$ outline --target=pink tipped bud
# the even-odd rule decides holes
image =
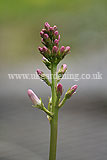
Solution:
[[[55,29],[52,27],[51,26],[49,30],[52,31]]]
[[[51,69],[51,64],[44,56],[42,59],[42,62],[46,65],[49,70]]]
[[[59,33],[58,40],[60,40],[60,35]]]
[[[44,33],[42,30],[40,33],[41,37],[43,37]]]
[[[38,47],[38,49],[41,53],[43,49],[40,47]]]
[[[46,53],[48,49],[47,50],[47,46],[46,48],[44,45],[42,50],[45,54]]]
[[[61,66],[62,72],[63,73],[65,73],[66,69],[67,71],[67,66],[68,65],[64,64]]]
[[[71,91],[72,89],[74,93],[75,92],[77,88],[77,85],[75,85],[71,87]]]
[[[41,41],[43,44],[44,41],[42,37]]]
[[[57,46],[59,42],[59,40],[55,39],[54,42]]]
[[[58,31],[56,31],[54,32],[55,36],[58,36]]]
[[[67,99],[71,97],[75,92],[77,88],[77,85],[72,86],[68,91],[67,91],[65,96],[66,96]]]
[[[53,53],[57,53],[58,49],[58,47],[57,46],[53,46],[52,51]]]
[[[48,39],[49,38],[48,34],[44,34],[43,38],[44,36],[44,39]]]
[[[49,86],[51,86],[51,83],[50,82],[44,73],[39,69],[37,69],[37,73],[42,80]]]
[[[67,65],[65,64],[63,64],[59,70],[58,73],[59,78],[62,78],[67,69]]]
[[[62,95],[63,87],[61,83],[60,82],[57,86],[57,94],[61,96]]]
[[[68,53],[70,51],[70,47],[68,45],[65,49],[65,53]]]
[[[63,46],[61,46],[60,51],[60,53],[63,53],[65,51],[65,47]]]
[[[37,69],[37,74],[40,76],[43,72],[39,69]]]
[[[48,60],[44,57],[41,59],[44,61]]]
[[[57,29],[57,26],[55,24],[53,27],[54,31],[58,30]]]
[[[34,105],[41,105],[41,101],[40,100],[30,88],[28,91],[29,92],[27,92],[29,97]]]
[[[47,29],[42,29],[42,32],[45,32],[46,30]]]
[[[47,21],[44,26],[48,31],[50,27],[50,26]]]

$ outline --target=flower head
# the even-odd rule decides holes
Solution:
[[[46,28],[42,29],[42,32],[41,30],[40,34],[42,38],[41,43],[42,41],[42,44],[47,48],[42,47],[44,48],[40,48],[39,46],[39,50],[42,55],[51,63],[53,63],[53,62],[57,64],[69,53],[70,49],[70,47],[69,46],[65,47],[63,45],[60,49],[59,47],[60,35],[57,29],[57,26],[56,25],[52,26],[50,26],[50,25],[47,21],[44,26]]]

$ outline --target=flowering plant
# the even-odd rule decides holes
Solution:
[[[51,27],[47,22],[46,22],[44,26],[45,27],[40,33],[42,39],[41,41],[44,46],[41,48],[42,47],[38,47],[39,50],[43,57],[42,61],[51,72],[51,77],[52,81],[50,82],[44,73],[39,69],[37,69],[37,73],[42,80],[50,87],[51,87],[51,91],[52,93],[50,98],[49,99],[48,107],[46,108],[43,103],[41,99],[40,100],[30,88],[28,91],[28,95],[30,98],[33,104],[33,107],[39,108],[47,114],[47,117],[50,123],[50,145],[49,160],[56,160],[56,155],[57,141],[57,137],[58,119],[58,113],[59,109],[63,106],[67,99],[69,99],[75,92],[77,88],[77,85],[75,85],[68,89],[68,90],[65,94],[64,98],[61,101],[61,96],[63,91],[63,87],[61,83],[59,83],[59,82],[63,76],[67,69],[67,65],[65,64],[63,64],[57,73],[57,66],[60,61],[69,53],[70,53],[70,48],[69,46],[65,47],[63,46],[59,47],[60,35],[58,31],[56,26]],[[57,74],[58,76],[55,75]]]

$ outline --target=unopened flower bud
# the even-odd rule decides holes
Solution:
[[[59,33],[58,40],[60,40],[60,35]]]
[[[52,51],[53,53],[57,53],[58,49],[58,47],[57,46],[53,46]]]
[[[45,32],[46,30],[47,29],[42,29],[42,32]]]
[[[63,64],[59,70],[58,73],[59,78],[58,81],[62,78],[67,69],[67,65],[65,64]]]
[[[55,36],[58,36],[58,31],[56,31],[54,32]]]
[[[28,95],[32,102],[35,106],[37,105],[41,105],[41,101],[30,88],[28,91]]]
[[[37,69],[37,73],[42,80],[49,86],[51,86],[51,83],[50,82],[44,73],[39,69]]]
[[[59,40],[55,39],[54,42],[57,46],[59,42]]]
[[[42,50],[45,54],[46,53],[48,49],[46,48],[48,47],[43,46]]]
[[[53,27],[55,32],[57,30],[57,26],[55,25]]]
[[[39,76],[41,76],[43,72],[39,69],[37,69],[37,72]]]
[[[52,31],[55,29],[52,27],[51,26],[49,30]]]
[[[65,47],[63,46],[61,46],[60,51],[60,53],[63,53],[65,51]]]
[[[48,34],[44,34],[43,37],[44,39],[48,39],[49,38]]]
[[[51,64],[44,56],[42,59],[42,62],[46,65],[49,70],[51,69]]]
[[[65,53],[68,53],[70,51],[70,47],[68,45],[65,49]]]
[[[61,83],[60,82],[57,86],[57,95],[61,96],[62,95],[63,87]]]
[[[67,69],[67,65],[65,64],[63,64],[59,70],[58,72],[59,74],[59,72],[64,74],[65,73]]]
[[[75,92],[77,88],[77,85],[72,86],[66,93],[65,96],[66,99],[69,99]]]
[[[47,21],[44,26],[48,31],[50,27],[50,26]]]
[[[44,33],[42,30],[40,33],[41,37],[43,37]]]
[[[40,47],[38,47],[38,49],[41,53],[42,52],[42,48]]]

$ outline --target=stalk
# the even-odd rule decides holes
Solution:
[[[56,106],[57,97],[56,94],[56,86],[57,84],[56,79],[54,75],[56,75],[57,66],[56,64],[52,64],[51,70],[52,82],[51,88],[52,92],[52,111],[54,114],[54,115],[50,122],[50,149],[49,156],[49,160],[56,160],[56,156],[57,142],[57,136],[58,120],[58,106]]]

